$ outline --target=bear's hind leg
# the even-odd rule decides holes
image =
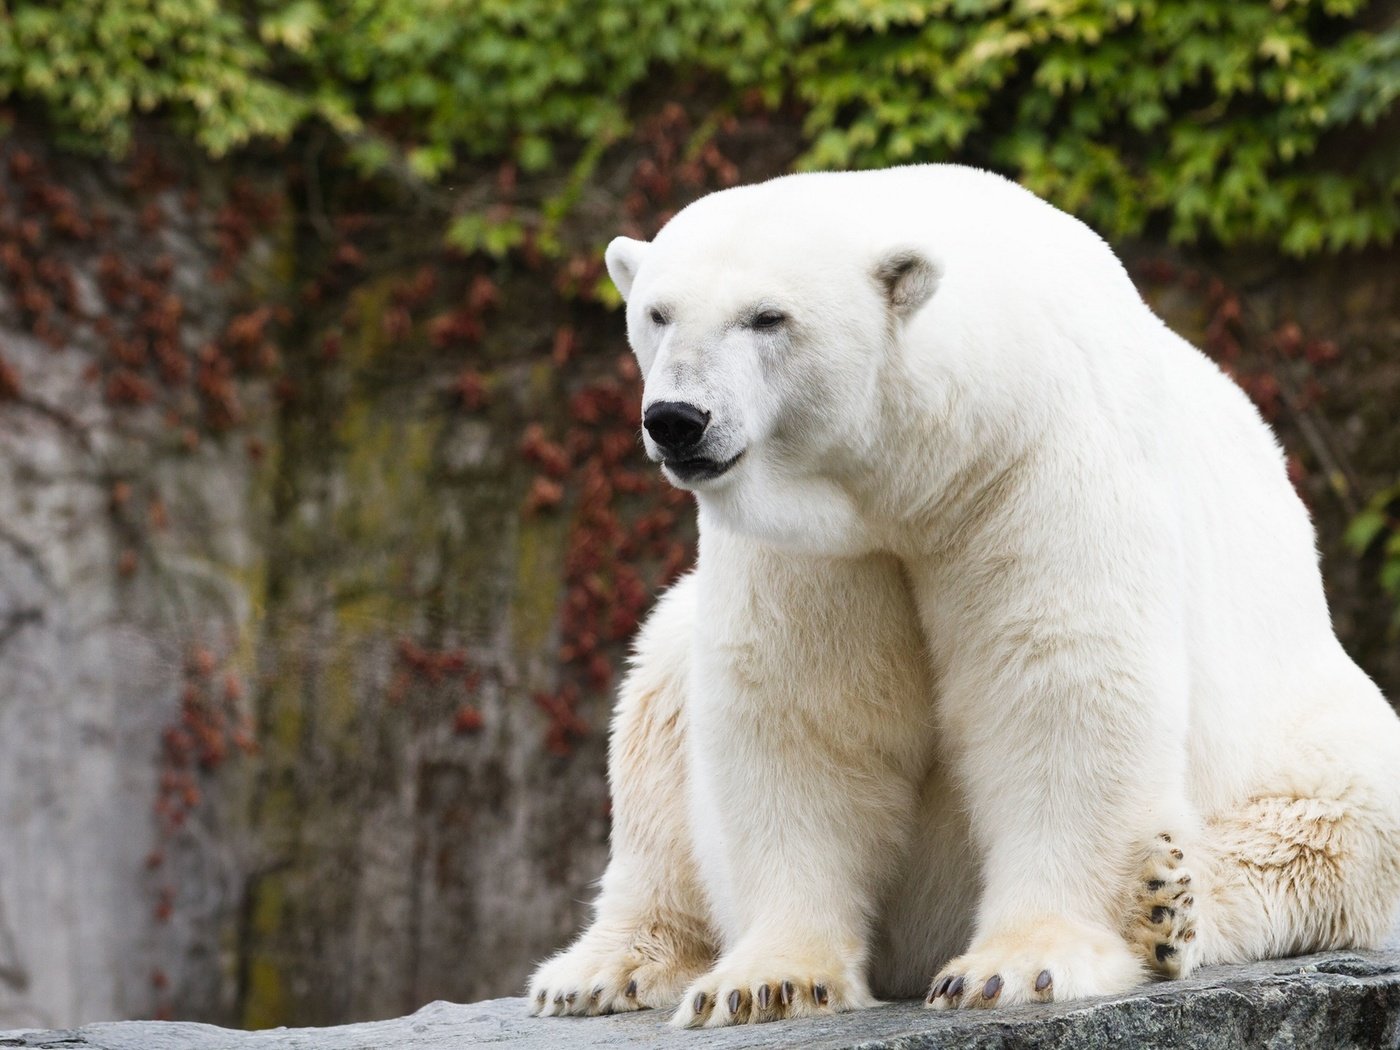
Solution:
[[[1390,928],[1400,896],[1400,828],[1392,813],[1378,812],[1350,792],[1331,797],[1258,796],[1234,812],[1216,815],[1207,822],[1206,841],[1213,855],[1211,887],[1202,946],[1202,962],[1234,962],[1343,948],[1379,946]]]
[[[1150,969],[1165,977],[1187,977],[1197,964],[1234,963],[1350,947],[1379,947],[1391,929],[1400,903],[1400,791],[1393,773],[1400,755],[1400,738],[1387,711],[1372,732],[1350,734],[1333,726],[1309,729],[1308,770],[1207,817],[1198,836],[1159,837],[1146,851],[1124,931]],[[1335,735],[1352,737],[1323,746],[1322,740]]]
[[[650,618],[638,641],[633,667],[622,686],[610,741],[609,773],[613,799],[611,855],[595,907],[595,920],[573,945],[541,964],[531,979],[528,998],[530,1012],[540,1015],[592,1015],[674,1005],[689,984],[714,963],[715,947],[689,841],[675,831],[687,827],[687,771],[683,745],[686,732],[689,650],[694,618],[693,580],[685,580],[669,591]]]

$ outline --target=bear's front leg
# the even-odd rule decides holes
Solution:
[[[699,576],[702,587],[690,721],[692,828],[700,874],[723,945],[717,964],[687,989],[673,1021],[680,1026],[722,1026],[873,1006],[866,975],[869,938],[882,895],[898,866],[907,836],[916,782],[925,764],[931,725],[924,655],[911,594],[896,562],[883,556],[841,561],[792,556],[728,535],[703,522]]]
[[[1104,563],[1091,541],[1077,549],[1075,529],[1064,527],[1041,549],[1028,529],[1001,546],[997,559],[930,570],[917,579],[921,612],[937,661],[945,668],[938,710],[983,871],[974,934],[969,950],[938,968],[926,999],[932,1008],[977,1008],[1114,994],[1143,982],[1149,974],[1142,952],[1123,937],[1124,916],[1139,880],[1141,844],[1163,829],[1190,826],[1185,798],[1187,686],[1180,628],[1171,613],[1171,587],[1152,587],[1150,558]]]
[[[567,948],[540,964],[531,979],[527,996],[531,1013],[544,1016],[591,1015],[673,1006],[681,992],[714,962],[715,946],[687,827],[687,748],[691,638],[695,629],[695,579],[679,581],[658,603],[638,636],[632,666],[621,687],[610,740],[608,771],[614,809],[610,856],[589,928]]]

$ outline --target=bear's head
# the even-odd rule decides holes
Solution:
[[[626,302],[629,339],[644,377],[643,438],[647,454],[674,485],[694,491],[703,513],[734,529],[781,545],[835,554],[859,553],[877,546],[862,521],[854,481],[878,452],[879,420],[888,410],[881,373],[901,328],[936,293],[940,269],[927,253],[904,243],[873,244],[856,222],[820,220],[824,201],[801,199],[805,176],[714,193],[682,210],[651,243],[618,236],[605,252],[608,271]]]

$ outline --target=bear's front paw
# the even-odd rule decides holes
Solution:
[[[842,962],[839,958],[776,954],[746,959],[734,956],[722,960],[684,993],[672,1023],[681,1027],[717,1027],[819,1015],[864,1008],[877,1004],[856,967]]]
[[[979,939],[968,952],[948,963],[933,980],[925,1004],[933,1009],[987,1008],[1033,1002],[1063,1001],[1126,991],[1145,980],[1143,968],[1126,943],[1119,935],[1082,923],[1047,917]]]
[[[1144,960],[1151,969],[1165,978],[1176,979],[1188,976],[1198,965],[1201,953],[1197,933],[1196,886],[1179,838],[1162,832],[1145,849],[1125,929],[1129,941],[1138,946]]]
[[[704,970],[698,952],[665,951],[661,943],[639,938],[621,942],[585,936],[578,944],[541,964],[532,978],[527,996],[530,1013],[540,1016],[589,1016],[674,1005],[682,990]]]

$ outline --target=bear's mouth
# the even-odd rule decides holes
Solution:
[[[730,470],[742,457],[745,452],[741,451],[727,461],[719,461],[705,457],[697,457],[682,459],[663,459],[662,464],[677,482],[687,484],[716,479]]]

